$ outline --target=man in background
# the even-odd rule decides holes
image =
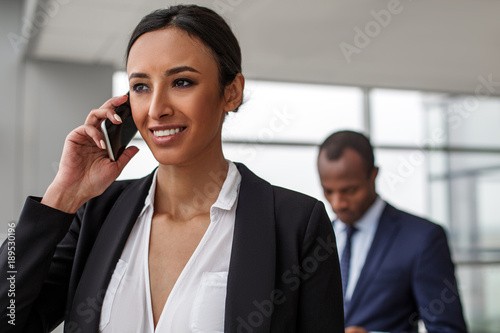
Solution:
[[[362,134],[350,131],[342,131],[333,134],[321,145],[318,160],[318,171],[325,196],[337,216],[333,223],[341,264],[346,328],[345,333],[388,332],[418,332],[418,321],[422,319],[429,333],[466,332],[466,327],[446,235],[442,227],[429,221],[394,208],[378,196],[374,185],[379,170],[374,163],[373,149],[368,139]]]

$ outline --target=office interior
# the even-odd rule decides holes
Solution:
[[[472,333],[494,333],[500,326],[500,219],[496,196],[500,188],[500,48],[498,41],[500,2],[488,0],[383,0],[368,1],[310,0],[209,0],[190,2],[213,8],[227,19],[242,45],[243,73],[247,80],[244,104],[237,113],[228,115],[223,132],[224,151],[227,159],[242,162],[271,183],[294,189],[324,200],[316,169],[317,145],[332,132],[343,129],[357,130],[369,135],[374,146],[376,163],[380,168],[377,186],[380,195],[393,205],[443,225],[447,231],[468,327]],[[112,96],[128,91],[123,58],[128,38],[139,18],[155,9],[178,3],[172,0],[0,0],[0,38],[1,162],[0,239],[7,237],[7,224],[17,219],[27,195],[42,195],[56,173],[64,139],[68,132],[83,123],[88,112]],[[142,150],[125,169],[120,178],[142,177],[152,171],[156,162],[139,136],[133,140]]]

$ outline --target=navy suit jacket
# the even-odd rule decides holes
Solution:
[[[317,200],[299,193],[273,186],[256,176],[243,165],[236,164],[242,177],[236,213],[233,242],[228,275],[224,332],[250,333],[271,332],[293,332],[344,333],[344,324],[340,275],[336,245],[332,227],[322,203]],[[43,205],[33,198],[28,198],[15,231],[15,326],[8,324],[10,311],[7,307],[13,298],[8,296],[10,285],[7,281],[8,273],[9,242],[5,241],[0,250],[0,332],[48,332],[64,320],[66,333],[97,333],[103,299],[112,274],[134,224],[142,208],[153,178],[152,174],[142,179],[115,182],[100,196],[89,201],[74,215],[64,213]]]
[[[381,216],[374,238],[350,301],[346,306],[345,313],[346,326],[361,326],[370,331],[395,332],[417,332],[417,323],[420,317],[424,322],[429,333],[466,332],[466,328],[452,262],[445,232],[441,226],[397,209],[387,204]]]

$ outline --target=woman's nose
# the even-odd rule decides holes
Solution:
[[[173,109],[168,98],[167,94],[161,91],[159,91],[154,93],[151,102],[149,109],[149,116],[154,119],[158,120],[163,117],[173,115]]]

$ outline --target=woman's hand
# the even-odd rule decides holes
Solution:
[[[126,95],[110,99],[99,108],[91,111],[83,125],[70,132],[66,138],[58,172],[54,180],[47,190],[42,200],[44,204],[68,213],[74,213],[87,201],[103,193],[110,184],[118,177],[125,166],[138,151],[137,147],[128,147],[116,162],[112,162],[108,156],[100,129],[101,122],[107,119],[118,125],[121,121],[113,109],[128,100]]]

